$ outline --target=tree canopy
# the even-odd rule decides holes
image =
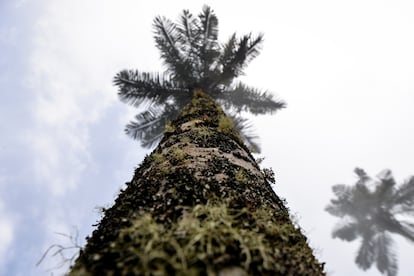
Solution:
[[[183,11],[177,23],[159,15],[153,21],[154,39],[166,70],[162,73],[141,72],[137,70],[122,70],[115,77],[114,82],[119,88],[118,96],[124,102],[142,109],[126,127],[126,133],[132,137],[141,141],[142,146],[151,147],[161,139],[165,125],[177,116],[182,108],[192,100],[192,93],[195,88],[201,88],[222,105],[235,124],[248,146],[254,151],[259,151],[254,135],[248,131],[250,125],[241,113],[248,112],[257,115],[271,113],[286,106],[283,101],[274,99],[273,94],[246,85],[236,80],[239,76],[243,75],[246,67],[260,52],[263,42],[263,33],[256,36],[249,34],[238,37],[234,32],[224,45],[218,42],[218,18],[210,7],[204,6],[200,14],[195,16],[187,10]]]
[[[356,167],[355,172],[358,177],[356,184],[351,186],[341,184],[333,186],[333,191],[336,196],[326,208],[327,212],[342,219],[336,226],[332,233],[332,237],[347,241],[352,241],[360,237],[361,239],[361,245],[358,251],[355,261],[358,266],[364,270],[370,268],[374,262],[379,271],[390,276],[396,274],[398,269],[396,253],[393,250],[393,240],[390,234],[398,234],[414,243],[414,223],[407,220],[408,216],[414,216],[414,177],[411,177],[402,184],[397,186],[390,170],[385,170],[378,174],[376,182],[362,169]]]

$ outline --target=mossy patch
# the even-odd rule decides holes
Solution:
[[[165,126],[164,133],[166,134],[173,133],[175,131],[175,127],[170,123],[172,122],[168,122]]]
[[[235,176],[236,181],[240,183],[246,183],[248,181],[248,177],[246,175],[246,173],[245,173],[243,168],[239,168],[236,173]]]
[[[214,204],[199,204],[184,210],[174,225],[167,225],[157,222],[157,218],[149,212],[142,212],[138,218],[132,222],[131,226],[122,230],[104,254],[114,256],[112,262],[116,264],[119,275],[216,275],[223,269],[230,266],[236,266],[251,275],[320,275],[320,266],[314,260],[300,231],[289,223],[278,223],[268,210],[262,208],[252,212],[246,209],[233,209],[222,203]],[[96,255],[92,258],[98,266],[103,255]],[[107,274],[105,268],[101,267],[100,273]],[[70,275],[78,275],[76,268]]]
[[[187,144],[191,142],[191,140],[188,136],[184,135],[186,136],[182,136],[180,140],[182,143]]]
[[[221,132],[226,133],[230,133],[234,128],[234,123],[232,119],[226,116],[221,115],[219,118],[218,130]]]
[[[169,159],[175,163],[183,161],[186,157],[187,155],[184,150],[183,150],[176,145],[175,145],[171,147],[168,153],[170,158]]]
[[[157,164],[159,164],[165,161],[166,160],[164,156],[161,154],[156,152],[151,155],[151,159]]]

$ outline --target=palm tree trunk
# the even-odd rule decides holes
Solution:
[[[269,185],[269,176],[262,172],[234,129],[232,122],[215,102],[200,90],[195,90],[193,99],[176,120],[166,127],[165,136],[156,149],[143,161],[125,190],[120,193],[113,206],[105,211],[104,216],[99,225],[87,242],[71,270],[69,275],[324,275],[323,266],[316,260],[303,235],[290,221],[288,211]]]

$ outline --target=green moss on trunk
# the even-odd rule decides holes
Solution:
[[[146,157],[125,190],[120,193],[113,206],[106,211],[98,227],[93,233],[71,270],[70,275],[323,275],[323,269],[315,258],[302,233],[290,221],[288,212],[283,203],[272,190],[268,181],[243,143],[230,120],[216,103],[201,91],[195,91],[193,100],[169,126],[162,141],[150,156]]]

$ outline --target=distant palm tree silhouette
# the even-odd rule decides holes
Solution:
[[[153,22],[155,43],[161,53],[161,57],[167,70],[164,74],[140,72],[135,70],[123,70],[116,75],[114,82],[119,88],[118,94],[123,101],[138,107],[144,105],[144,110],[136,116],[134,121],[130,122],[126,127],[126,133],[132,137],[141,141],[142,146],[151,147],[162,138],[164,128],[167,122],[174,119],[186,104],[191,101],[194,89],[201,88],[222,105],[229,113],[248,146],[254,151],[259,151],[259,147],[254,141],[255,136],[245,131],[249,126],[245,118],[240,117],[240,111],[246,111],[256,115],[270,113],[285,107],[285,102],[273,99],[271,94],[247,86],[240,82],[235,83],[234,79],[242,75],[247,64],[259,54],[263,39],[263,34],[254,37],[250,34],[237,38],[234,33],[225,44],[218,44],[218,20],[211,8],[205,5],[198,17],[193,16],[188,10],[184,10],[177,24],[163,17],[156,17]]]
[[[398,234],[413,242],[414,240],[414,223],[404,220],[402,216],[414,216],[414,177],[411,177],[401,185],[397,187],[394,179],[390,170],[385,170],[377,175],[378,181],[374,181],[367,175],[363,169],[357,168],[354,171],[357,175],[359,179],[354,186],[349,186],[341,184],[333,186],[333,191],[336,196],[325,209],[329,213],[342,219],[332,232],[332,236],[347,241],[352,241],[361,236],[361,244],[355,262],[361,269],[367,270],[374,262],[380,272],[389,276],[396,275],[398,270],[397,259],[395,252],[393,250],[393,241],[390,234]]]

